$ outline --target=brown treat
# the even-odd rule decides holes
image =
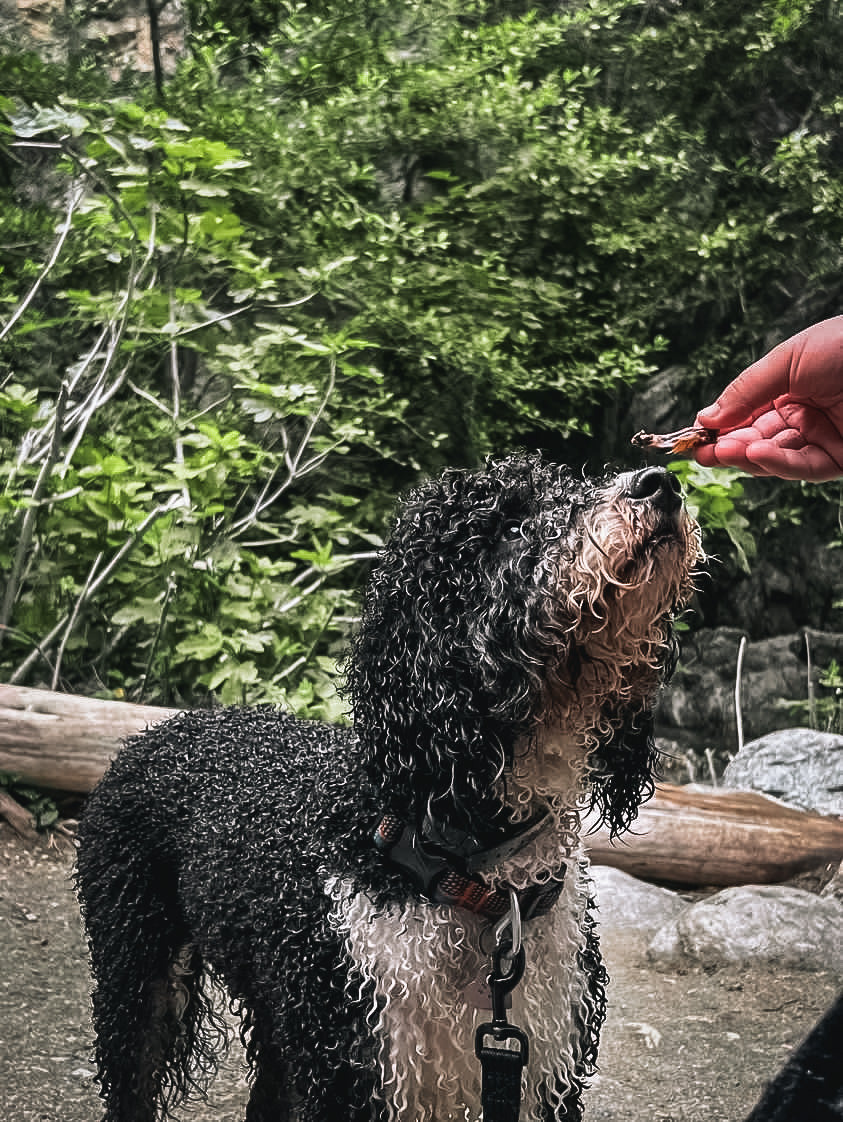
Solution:
[[[638,447],[676,454],[685,453],[700,445],[712,443],[716,440],[717,430],[706,428],[698,425],[694,425],[668,434],[648,434],[642,430],[632,437],[631,443]]]

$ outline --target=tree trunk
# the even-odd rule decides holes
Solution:
[[[793,809],[778,801],[754,792],[705,790],[663,784],[642,808],[631,832],[612,843],[604,827],[585,837],[593,863],[615,866],[641,878],[684,884],[728,885],[777,882],[826,862],[843,860],[843,820]],[[37,786],[86,794],[99,780],[123,739],[174,715],[177,710],[86,698],[0,684],[0,771],[10,772]],[[584,829],[594,828],[596,821],[585,818]]]
[[[28,810],[14,799],[4,790],[0,787],[0,818],[4,819],[19,836],[28,840],[34,840],[38,835],[33,817]]]

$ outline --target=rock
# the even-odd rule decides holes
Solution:
[[[738,745],[734,698],[739,647],[745,632],[738,627],[720,627],[701,630],[682,638],[682,651],[676,675],[661,697],[657,713],[657,731],[660,739],[680,743],[695,753],[711,747],[720,758],[726,751],[737,752]],[[810,645],[813,683],[818,696],[828,701],[828,690],[818,683],[820,672],[834,660],[843,663],[843,635],[834,632],[802,631],[746,643],[741,676],[741,714],[745,740],[750,740],[804,721],[808,715],[809,676],[806,634]]]
[[[746,744],[727,766],[723,776],[724,786],[757,791],[776,797],[801,808],[827,814],[843,815],[843,736],[815,731],[809,728],[793,728],[768,734]]]
[[[652,375],[643,387],[638,388],[628,408],[628,423],[623,427],[631,433],[642,429],[648,432],[670,432],[688,425],[687,389],[689,376],[688,368],[681,365],[671,365]]]
[[[843,905],[843,862],[841,862],[833,875],[822,890],[821,895],[824,897],[831,897],[837,899],[840,904]]]
[[[106,66],[115,81],[125,68],[143,73],[152,72],[154,67],[150,20],[150,6],[143,0],[77,0],[69,17],[69,5],[62,0],[17,0],[16,4],[0,5],[0,31],[13,30],[38,46],[39,53],[57,61],[66,61],[76,51],[85,50]],[[163,74],[171,75],[185,52],[186,32],[186,15],[182,0],[169,0],[166,4],[156,4],[157,46]]]
[[[689,960],[705,967],[755,963],[774,964],[810,970],[829,970],[843,975],[843,945],[839,937],[843,916],[843,906],[834,896],[819,896],[797,888],[778,886],[744,886],[726,889],[685,909],[658,931],[648,947],[648,957],[655,964],[674,968]]]
[[[618,869],[605,866],[592,866],[591,871],[597,892],[598,914],[601,928],[624,929],[632,928],[648,936],[652,934],[677,917],[687,906],[684,900],[676,893],[640,880]]]

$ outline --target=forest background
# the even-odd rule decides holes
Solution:
[[[67,5],[62,57],[37,49],[5,22],[0,51],[0,680],[168,705],[272,701],[309,716],[339,718],[337,665],[354,624],[357,591],[386,530],[395,495],[420,475],[524,447],[590,470],[636,466],[633,417],[685,424],[740,370],[788,335],[840,310],[843,281],[843,20],[836,0],[568,0],[562,3],[350,0],[304,3],[188,1],[179,9],[187,31],[177,64],[116,72],[78,30],[99,4]],[[792,556],[795,535],[827,550],[842,544],[840,487],[776,483],[676,464],[718,560],[696,620],[718,623],[718,589],[751,572],[759,557]],[[804,605],[805,622],[843,631],[843,602]],[[170,4],[135,4],[157,26]]]

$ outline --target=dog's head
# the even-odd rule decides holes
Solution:
[[[697,526],[686,512],[673,476],[658,467],[625,474],[609,481],[593,482],[531,454],[490,461],[480,472],[449,471],[421,485],[407,497],[365,595],[362,621],[348,669],[354,724],[372,777],[382,790],[386,808],[413,820],[427,814],[488,837],[507,822],[506,777],[516,754],[539,750],[573,753],[591,781],[592,800],[614,831],[628,826],[651,783],[655,760],[650,713],[660,684],[676,659],[671,618],[691,595],[693,566],[701,556]]]

